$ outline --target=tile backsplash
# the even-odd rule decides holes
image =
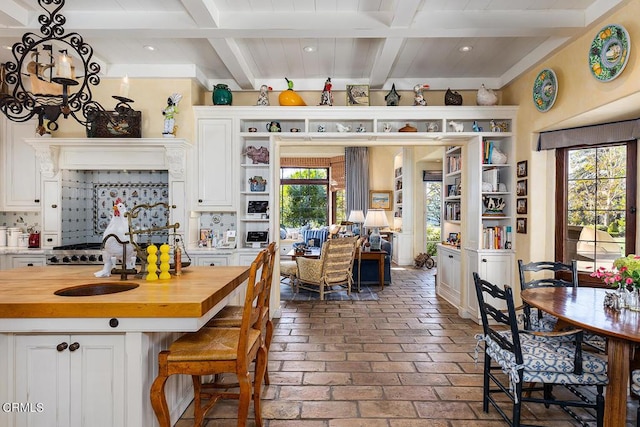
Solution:
[[[36,230],[41,231],[41,216],[40,212],[0,212],[0,225],[11,227],[17,227],[21,228],[23,232],[26,232],[28,227],[34,227]]]
[[[103,198],[95,192],[106,190],[113,199],[118,197],[122,198],[129,209],[137,203],[137,195],[127,193],[129,187],[142,183],[148,185],[159,184],[168,185],[168,173],[164,171],[93,171],[63,170],[61,176],[62,216],[62,245],[81,243],[92,243],[101,241],[103,227],[96,227],[95,214],[96,204],[101,200],[106,202],[107,198]],[[160,192],[153,202],[168,202],[168,195]],[[151,198],[144,201],[151,202]],[[112,188],[107,186],[112,184]]]
[[[223,238],[226,231],[237,230],[237,221],[235,213],[223,212],[204,212],[200,214],[199,223],[199,229],[207,229],[211,231],[213,236],[217,237],[218,239]]]

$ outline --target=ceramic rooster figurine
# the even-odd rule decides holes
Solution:
[[[421,85],[419,84],[414,86],[413,91],[414,89],[414,106],[426,106],[427,104],[426,100],[424,98],[423,92],[424,90],[429,88],[429,85],[425,84]]]
[[[498,104],[498,97],[496,93],[491,89],[486,88],[484,84],[482,84],[480,89],[478,90],[476,98],[477,104],[483,106],[492,106]]]
[[[115,202],[113,208],[113,216],[103,234],[103,248],[102,252],[103,260],[103,269],[93,274],[97,277],[109,277],[114,266],[114,259],[122,262],[126,265],[126,269],[135,269],[135,251],[134,246],[130,243],[126,245],[126,249],[125,260],[122,260],[123,256],[123,244],[119,243],[114,236],[123,242],[128,242],[130,237],[126,234],[129,230],[127,219],[125,216],[126,211],[126,206],[119,197]]]

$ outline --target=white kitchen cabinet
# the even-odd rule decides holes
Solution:
[[[22,123],[12,122],[3,117],[2,122],[1,164],[3,165],[2,179],[0,183],[0,210],[13,211],[38,211],[40,207],[40,169],[34,148],[25,142],[24,138],[33,138],[37,124],[35,120]]]
[[[239,191],[236,175],[237,155],[233,140],[232,119],[215,119],[199,117],[197,121],[197,147],[196,160],[197,164],[196,183],[197,192],[194,210],[201,211],[235,211],[237,195]]]
[[[34,412],[17,412],[10,415],[15,418],[9,424],[16,427],[47,427],[52,426],[85,427],[120,427],[125,425],[125,403],[127,399],[125,392],[125,341],[123,335],[32,335],[15,335],[13,370],[13,394],[11,401],[43,406],[41,412],[36,405]]]
[[[230,265],[230,256],[220,255],[192,255],[193,260],[194,258],[195,265],[200,266],[225,266]]]
[[[16,268],[28,266],[46,266],[46,260],[44,255],[7,255],[7,268]]]
[[[481,251],[474,251],[466,250],[467,260],[467,280],[468,286],[463,297],[464,303],[460,311],[460,315],[464,317],[470,318],[479,323],[481,322],[474,282],[473,277],[473,272],[477,272],[481,278],[493,284],[502,288],[505,284],[513,287],[515,285],[513,281],[514,273],[514,257],[513,253],[503,250]],[[501,303],[497,301],[487,301],[496,307],[503,308],[507,308]]]
[[[456,307],[460,306],[461,300],[461,253],[459,249],[445,245],[439,243],[437,251],[437,261],[438,269],[436,291],[438,296],[443,298]]]

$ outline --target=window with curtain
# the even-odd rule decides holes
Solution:
[[[576,147],[560,148],[556,150],[556,193],[557,197],[556,210],[556,259],[565,262],[577,259],[581,284],[603,285],[601,281],[588,275],[600,267],[610,268],[613,260],[621,256],[635,252],[636,223],[635,219],[637,142],[631,141]]]

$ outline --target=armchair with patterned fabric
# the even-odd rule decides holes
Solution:
[[[331,292],[343,291],[345,286],[349,295],[353,281],[352,274],[354,259],[356,253],[357,237],[342,238],[327,240],[322,247],[321,254],[319,259],[314,259],[302,257],[297,257],[296,261],[298,269],[298,276],[295,283],[296,291],[300,288],[320,293],[320,300],[324,300],[324,295]]]

